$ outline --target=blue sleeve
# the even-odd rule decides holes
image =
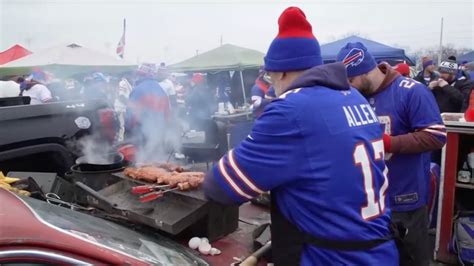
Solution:
[[[264,93],[261,89],[256,83],[252,88],[251,91],[251,96],[259,96],[263,98],[264,98],[265,94]]]
[[[446,130],[443,122],[440,113],[437,103],[431,91],[424,85],[420,83],[415,83],[417,84],[407,91],[407,95],[406,106],[408,113],[411,128],[415,131],[424,131],[430,133],[443,143],[446,143]]]
[[[275,87],[271,86],[268,91],[267,94],[269,96],[274,98],[276,97],[276,93],[274,88]]]
[[[293,181],[299,170],[299,166],[305,158],[302,134],[294,119],[287,119],[296,112],[292,106],[284,101],[278,100],[269,106],[257,121],[250,135],[236,148],[230,151],[215,164],[205,181],[208,193],[212,191],[212,186],[218,186],[234,203],[243,203],[264,192]]]
[[[209,171],[211,172],[208,172],[203,185],[203,189],[205,194],[207,198],[220,203],[228,205],[236,204],[239,203],[229,196],[223,188],[218,184],[216,179],[213,174],[213,171]]]
[[[135,127],[135,125],[137,121],[137,119],[134,108],[136,103],[139,101],[139,96],[141,93],[139,87],[135,87],[132,91],[129,97],[129,99],[127,103],[127,108],[125,116],[125,128],[126,130],[130,130]]]
[[[261,109],[265,108],[268,104],[272,102],[272,100],[270,99],[264,98],[261,103],[260,106]]]
[[[137,101],[143,96],[144,92],[143,87],[139,85],[132,89],[129,97],[129,101]]]

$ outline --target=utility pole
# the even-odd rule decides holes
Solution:
[[[196,49],[196,56],[199,55],[199,51],[200,50]]]
[[[438,60],[438,66],[440,65],[442,58],[443,50],[442,46],[443,30],[443,17],[441,18],[441,22],[440,39],[439,51]]]
[[[31,51],[31,43],[33,39],[32,37],[27,37],[26,39],[25,37],[26,46],[27,44],[27,49],[30,49]]]
[[[224,45],[223,44],[223,36],[221,33],[220,38],[220,46]]]

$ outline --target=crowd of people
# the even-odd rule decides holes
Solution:
[[[190,76],[184,75],[177,77],[169,73],[164,63],[157,65],[143,62],[136,70],[118,74],[107,74],[96,71],[76,77],[63,79],[54,77],[54,74],[37,68],[33,69],[32,73],[25,76],[13,77],[8,81],[2,81],[2,97],[29,96],[31,105],[55,102],[82,100],[102,100],[115,112],[120,125],[116,141],[124,141],[127,130],[130,137],[134,128],[147,115],[149,110],[155,111],[152,117],[161,112],[168,120],[172,115],[175,120],[179,117],[185,119],[189,115],[189,121],[199,118],[210,117],[217,109],[217,88],[211,89],[207,85],[205,74],[197,73]]]
[[[303,11],[292,6],[283,12],[278,21],[279,33],[271,43],[250,95],[253,111],[257,118],[251,133],[242,143],[219,160],[208,174],[204,184],[207,197],[224,204],[240,204],[268,191],[272,192],[272,256],[274,265],[428,265],[430,258],[428,238],[429,210],[432,194],[430,162],[440,163],[440,159],[430,156],[438,152],[446,142],[446,130],[440,114],[444,112],[463,112],[467,109],[474,84],[466,65],[459,65],[454,57],[445,58],[438,67],[429,56],[423,57],[421,71],[411,79],[411,67],[404,63],[393,66],[376,60],[362,43],[349,43],[340,50],[336,63],[323,64],[320,46]],[[48,76],[43,71],[35,71],[30,76],[17,78],[19,96],[30,96],[32,104],[81,99],[104,99],[116,112],[120,126],[118,141],[130,140],[145,150],[151,146],[161,149],[158,143],[167,138],[165,129],[177,127],[173,123],[182,113],[188,116],[190,123],[210,118],[216,111],[233,110],[230,100],[230,78],[224,74],[217,77],[216,88],[209,88],[205,75],[198,73],[180,80],[168,72],[165,65],[142,63],[136,71],[117,76],[107,76],[99,72],[92,73],[81,80],[71,79],[59,82],[47,82]]]
[[[422,69],[413,77],[413,79],[427,86],[432,92],[439,106],[441,113],[450,112],[465,112],[468,106],[469,97],[473,86],[473,81],[474,69],[470,69],[473,65],[468,65],[467,61],[458,64],[455,56],[450,56],[437,67],[430,56],[426,56],[421,59],[421,65]],[[396,65],[395,68],[400,74],[410,78],[410,69],[408,65],[404,63]]]

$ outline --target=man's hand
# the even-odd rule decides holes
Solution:
[[[432,91],[435,87],[439,86],[439,83],[441,79],[438,80],[432,81],[431,81],[428,86]]]
[[[438,86],[441,87],[441,88],[446,86],[449,85],[448,82],[443,79],[439,79],[438,82]]]

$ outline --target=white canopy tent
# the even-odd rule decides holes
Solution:
[[[64,76],[78,74],[90,71],[115,72],[120,72],[134,69],[135,65],[117,57],[87,48],[73,43],[73,44],[57,46],[49,48],[39,51],[27,56],[0,66],[0,76],[11,75],[21,75],[30,73],[33,67],[41,67],[42,69],[51,71],[57,75]]]

